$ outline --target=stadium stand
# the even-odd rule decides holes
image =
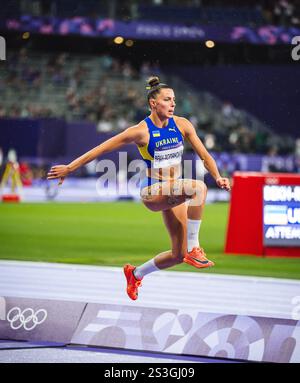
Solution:
[[[126,20],[161,20],[165,22],[170,21],[191,24],[212,24],[258,26],[266,24],[287,25],[300,25],[300,0],[276,0],[250,1],[246,0],[240,1],[226,0],[228,1],[210,0],[152,0],[140,2],[137,0],[124,1],[112,0],[96,1],[98,0],[87,0],[83,2],[70,0],[61,1],[57,0],[38,0],[34,1],[24,0],[13,0],[2,5],[1,13],[3,17],[17,16],[21,14],[30,14],[36,16],[44,16],[71,17],[75,16],[92,17],[99,17]]]
[[[62,53],[41,55],[31,50],[29,55],[25,47],[11,54],[7,67],[0,67],[0,88],[2,96],[0,103],[0,118],[30,118],[53,117],[62,118],[68,121],[84,120],[96,123],[100,132],[118,132],[144,118],[148,111],[145,104],[145,79],[153,73],[160,73],[161,69],[153,66],[146,62],[138,69],[134,68],[130,62],[123,62],[106,54],[97,56]],[[177,106],[177,114],[189,117],[196,127],[199,135],[209,149],[220,152],[267,153],[275,154],[279,152],[284,154],[293,153],[295,144],[293,139],[283,140],[272,132],[264,123],[246,111],[237,109],[227,100],[220,100],[210,93],[193,89],[178,77],[162,74],[163,78],[182,94],[188,95]]]

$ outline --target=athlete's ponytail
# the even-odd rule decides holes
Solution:
[[[166,88],[170,89],[170,88],[167,84],[161,83],[159,77],[155,76],[151,76],[147,81],[147,85],[146,89],[148,90],[147,99],[148,97],[148,103],[151,98],[156,98],[157,94],[159,94],[160,90],[164,88]]]

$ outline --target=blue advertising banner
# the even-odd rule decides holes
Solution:
[[[125,22],[108,19],[91,19],[84,17],[76,17],[68,19],[63,19],[51,17],[37,17],[24,15],[19,18],[4,19],[0,20],[0,28],[3,29],[32,32],[44,34],[53,34],[64,35],[75,34],[94,37],[114,37],[120,35],[126,38],[149,40],[202,41],[209,39],[219,42],[236,43],[245,42],[255,44],[265,44],[269,45],[282,44],[291,44],[292,37],[300,35],[300,29],[293,27],[276,26],[268,25],[255,28],[239,26],[213,25],[191,25],[166,23],[155,21],[137,21]]]

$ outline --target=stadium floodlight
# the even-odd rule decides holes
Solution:
[[[124,38],[120,36],[116,36],[114,40],[115,44],[119,44],[118,45],[123,43],[124,42]]]
[[[29,39],[30,37],[30,32],[24,32],[22,36],[22,39],[25,40]]]
[[[211,40],[207,40],[205,43],[205,44],[207,48],[211,48],[215,47],[215,42]]]
[[[132,47],[134,44],[133,40],[129,39],[130,40],[126,40],[125,45],[128,47]]]

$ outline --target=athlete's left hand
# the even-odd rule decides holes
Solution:
[[[219,187],[228,191],[232,190],[231,189],[231,187],[230,182],[228,178],[220,177],[217,180],[216,178],[216,182]]]

